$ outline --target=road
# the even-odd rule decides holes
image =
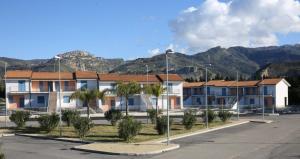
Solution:
[[[225,159],[272,159],[293,159],[300,158],[300,115],[285,115],[277,117],[267,117],[269,118],[273,118],[274,122],[270,124],[266,124],[250,123],[234,127],[224,129],[204,134],[189,137],[173,141],[172,142],[180,144],[181,148],[177,150],[153,156],[116,156],[82,152],[69,149],[78,144],[74,143],[62,142],[47,140],[34,139],[26,137],[6,137],[1,139],[3,143],[3,149],[8,159],[32,159],[36,158],[51,159],[73,159],[114,158],[118,159],[129,158],[133,158],[174,159],[197,159],[195,158],[208,159],[220,158]]]

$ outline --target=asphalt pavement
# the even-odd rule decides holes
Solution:
[[[278,159],[294,159],[300,158],[300,115],[282,115],[280,116],[266,117],[267,119],[271,119],[275,121],[271,124],[251,123],[245,124],[208,133],[193,136],[173,141],[171,142],[180,144],[181,148],[177,150],[153,156],[119,156],[91,153],[83,152],[70,149],[73,147],[81,144],[49,140],[35,139],[27,137],[21,137],[17,136],[13,137],[5,137],[0,139],[3,144],[2,148],[4,151],[7,159],[82,159],[99,158],[103,159],[114,158],[118,159],[129,158],[177,159],[220,159],[218,158],[227,159]],[[259,117],[251,117],[254,118],[261,118]]]

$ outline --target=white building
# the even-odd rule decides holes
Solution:
[[[222,107],[236,109],[237,103],[241,108],[252,107],[262,107],[264,101],[265,109],[273,109],[273,107],[277,109],[283,108],[288,105],[288,88],[290,85],[286,80],[282,78],[276,79],[265,79],[261,81],[240,81],[238,82],[234,81],[214,80],[207,82],[207,94],[208,98],[207,103],[210,107]],[[196,82],[194,83],[184,83],[184,91],[183,95],[184,99],[184,105],[187,107],[204,107],[206,102],[206,86],[205,82]]]

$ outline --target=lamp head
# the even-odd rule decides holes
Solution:
[[[174,53],[175,52],[171,49],[167,49],[166,52],[166,54],[170,53]]]

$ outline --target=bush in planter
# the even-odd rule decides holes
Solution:
[[[118,131],[119,137],[123,139],[127,142],[133,141],[131,140],[135,138],[134,137],[138,135],[142,128],[142,126],[141,122],[136,121],[133,117],[129,116],[125,116],[119,124],[118,129]]]
[[[76,118],[73,123],[74,128],[79,138],[81,139],[85,138],[87,134],[88,134],[90,130],[94,125],[92,122],[92,120],[86,117],[78,117],[80,118]]]
[[[113,126],[115,126],[119,120],[121,120],[123,116],[122,112],[120,110],[110,109],[109,111],[105,112],[105,113],[104,115],[106,120],[110,121]]]
[[[67,125],[69,128],[73,122],[78,118],[80,117],[80,112],[75,110],[63,110],[62,113],[62,121],[64,121]]]
[[[18,128],[20,128],[25,126],[27,120],[28,122],[30,115],[31,114],[27,111],[16,111],[14,112],[13,112],[9,118],[12,121],[16,124]]]
[[[156,110],[154,109],[147,109],[147,114],[149,119],[150,118],[152,124],[155,124],[156,122],[156,118],[157,114],[156,116]],[[161,109],[158,110],[160,115],[161,113],[162,115],[162,110]]]
[[[231,118],[232,115],[233,114],[228,111],[219,111],[218,114],[219,119],[220,118],[222,122],[225,122]]]
[[[216,117],[216,114],[214,113],[215,112],[210,109],[208,109],[208,123],[210,123],[214,121]],[[206,110],[204,110],[202,116],[203,121],[206,122]]]
[[[183,118],[182,123],[185,127],[185,129],[190,130],[195,124],[197,120],[196,117],[196,112],[192,110],[187,110],[184,114]]]
[[[162,135],[166,133],[167,131],[167,122],[168,124],[167,120],[168,120],[167,116],[160,116],[162,117],[158,117],[156,123],[156,127],[155,127],[159,135]],[[170,119],[169,122],[170,128],[172,124],[172,119]]]
[[[60,119],[58,114],[53,113],[50,115],[41,115],[38,119],[38,123],[39,121],[40,127],[41,129],[46,131],[49,132],[56,128],[58,126],[59,122]]]

